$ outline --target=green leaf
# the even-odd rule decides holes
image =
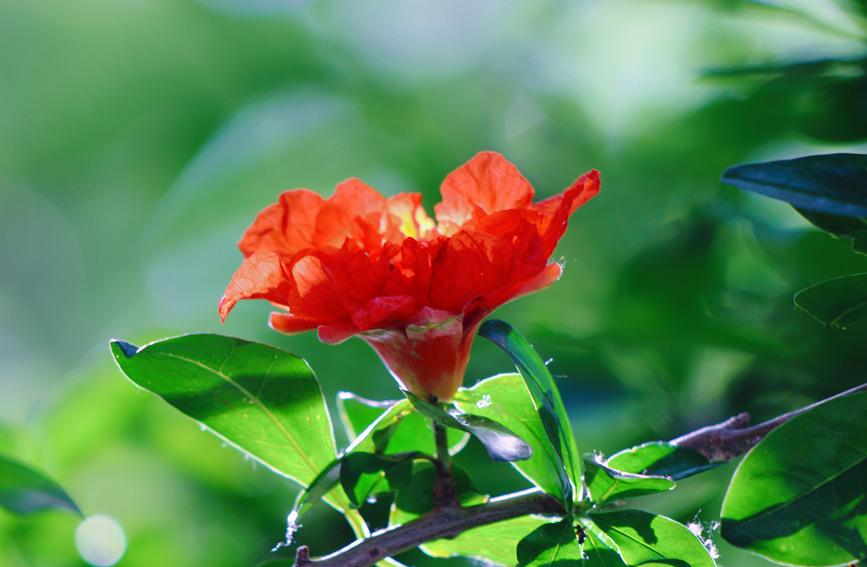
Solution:
[[[354,439],[347,451],[385,452],[398,453],[417,451],[432,454],[436,452],[435,440],[429,419],[417,411],[407,399],[387,402],[371,402],[347,392],[341,392],[338,397],[338,406],[343,416],[352,423],[353,430],[362,431]],[[469,438],[469,433],[450,428],[447,432],[450,454],[454,455],[465,446]],[[371,415],[369,403],[377,410],[377,417],[367,422]]]
[[[414,462],[412,474],[407,483],[397,491],[391,510],[389,525],[396,525],[403,524],[417,518],[433,509],[434,503],[433,495],[436,478],[436,470],[433,464],[429,462]],[[465,470],[453,464],[451,470],[459,502],[465,506],[469,506],[483,503],[487,501],[487,497],[479,493]]]
[[[814,566],[846,564],[867,558],[867,439],[867,391],[830,400],[778,427],[748,453],[736,470],[723,503],[721,535],[729,542],[778,562]]]
[[[818,228],[838,237],[844,237],[852,239],[852,248],[855,253],[863,254],[867,254],[867,219],[858,217],[842,216],[829,214],[805,209],[795,208],[796,211],[812,224]]]
[[[526,441],[533,451],[530,459],[511,463],[522,475],[546,492],[562,499],[564,498],[563,486],[571,486],[558,454],[547,436],[544,426],[522,377],[517,372],[491,377],[475,384],[472,388],[459,390],[454,402],[460,410],[496,419]]]
[[[526,339],[505,322],[497,320],[489,320],[481,326],[479,334],[501,347],[512,359],[524,380],[536,406],[547,436],[553,447],[559,460],[559,464],[571,482],[563,482],[561,493],[567,509],[571,509],[574,496],[574,487],[581,487],[581,459],[564,405],[552,377],[545,364]]]
[[[423,453],[414,452],[397,455],[380,455],[362,452],[355,452],[346,454],[341,461],[340,470],[340,483],[352,503],[360,507],[371,494],[391,491],[403,486],[408,482],[412,469],[412,461],[424,455]]]
[[[583,517],[577,519],[576,531],[581,530],[582,535],[578,535],[578,540],[581,545],[585,560],[580,567],[626,567],[617,547],[612,540],[605,535],[589,518]]]
[[[350,392],[340,391],[337,395],[337,401],[338,415],[350,441],[354,441],[367,427],[385,412],[401,401],[397,400],[376,401],[367,399]]]
[[[406,396],[418,411],[444,426],[464,431],[473,435],[483,444],[492,460],[499,462],[509,462],[528,459],[532,454],[532,450],[529,444],[503,425],[491,419],[478,415],[463,413],[456,409],[449,411],[420,399],[412,393],[407,391]]]
[[[304,360],[280,349],[235,338],[209,334],[192,334],[154,342],[140,348],[122,341],[111,341],[111,350],[120,369],[136,385],[152,392],[226,441],[278,473],[306,486],[335,459],[335,445],[330,418],[316,378]]]
[[[669,478],[661,476],[652,476],[620,471],[595,460],[584,459],[584,478],[592,500],[597,506],[613,500],[626,499],[670,490],[675,487],[675,482]]]
[[[867,217],[867,156],[858,154],[830,154],[809,156],[795,159],[738,165],[727,169],[722,176],[722,181],[739,188],[782,200],[796,207],[836,215],[855,217]]]
[[[481,560],[487,564],[492,563],[506,567],[512,567],[518,563],[515,544],[537,528],[550,522],[533,516],[526,516],[483,526],[469,530],[452,539],[441,539],[425,544],[420,548],[428,555],[441,558],[460,556]]]
[[[663,565],[671,567],[714,567],[715,563],[702,541],[685,526],[666,517],[636,510],[626,510],[591,514],[590,519],[617,547],[624,562],[630,567],[636,566]]]
[[[81,515],[81,511],[68,494],[55,482],[49,478],[20,463],[0,455],[0,506],[16,514],[25,515],[48,510],[62,509],[71,511]]]
[[[555,523],[549,523],[541,526],[526,536],[518,543],[516,552],[518,561],[518,567],[539,567],[543,566],[560,567],[580,567],[582,563],[582,551],[571,519],[566,518]]]
[[[812,317],[829,327],[834,326],[845,329],[867,315],[867,273],[861,273],[827,280],[798,292],[794,298],[795,304],[806,312]]]
[[[607,465],[621,471],[654,476],[666,476],[674,480],[682,479],[718,466],[724,463],[713,463],[696,451],[660,441],[642,444],[619,452],[613,455],[606,461]]]

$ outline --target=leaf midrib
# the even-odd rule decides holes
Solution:
[[[274,423],[284,436],[288,440],[312,473],[317,472],[317,466],[312,460],[309,454],[301,448],[297,441],[292,437],[284,425],[268,407],[263,404],[259,398],[255,397],[252,393],[230,377],[219,370],[210,367],[200,362],[177,354],[166,352],[159,352],[158,355],[176,359],[195,365],[218,376],[234,387],[249,399],[254,401],[255,405]],[[267,376],[277,359],[275,357],[263,380],[267,379]],[[231,351],[220,367],[224,366],[231,356]]]

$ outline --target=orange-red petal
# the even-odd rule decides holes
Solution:
[[[490,214],[494,212],[507,209],[524,208],[531,205],[534,194],[533,188],[513,164],[509,162],[500,154],[493,152],[481,152],[468,162],[447,176],[441,186],[443,201],[435,207],[437,221],[442,225],[439,232],[451,235],[462,225],[482,213]]]

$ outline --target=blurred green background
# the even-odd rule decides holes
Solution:
[[[317,372],[330,403],[341,388],[378,400],[399,394],[378,360],[361,341],[324,347],[311,335],[285,337],[267,329],[265,302],[243,302],[221,326],[216,303],[242,257],[234,245],[255,215],[284,189],[306,186],[328,196],[339,181],[356,175],[385,194],[420,190],[431,213],[442,177],[481,150],[498,150],[519,167],[542,197],[558,192],[590,167],[602,171],[603,192],[576,214],[557,254],[567,268],[558,285],[496,312],[530,339],[558,376],[582,449],[611,453],[640,441],[671,438],[746,410],[762,420],[863,382],[865,330],[829,330],[792,307],[791,295],[814,282],[863,270],[863,260],[783,205],[717,183],[722,170],[736,163],[836,151],[863,151],[867,139],[866,2],[591,0],[497,1],[107,0],[0,0],[0,451],[59,480],[87,515],[106,514],[122,527],[128,547],[118,566],[245,566],[292,554],[268,552],[281,538],[297,487],[244,457],[123,378],[108,355],[113,336],[138,344],[187,332],[219,332],[280,346],[305,357]],[[19,518],[0,510],[0,567],[86,566],[74,543],[79,519],[59,511]],[[682,482],[676,493],[639,503],[683,521],[716,519],[730,465]],[[351,535],[338,515],[322,505],[296,536],[320,554],[346,544]],[[483,489],[500,492],[525,486],[507,465],[492,465],[473,443],[460,458]],[[465,382],[512,369],[507,356],[479,338]],[[718,539],[722,565],[768,565]],[[401,558],[410,565],[467,565],[462,560],[431,560],[414,551]],[[381,503],[366,512],[381,518]]]

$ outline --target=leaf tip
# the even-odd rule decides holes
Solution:
[[[116,355],[118,350],[114,349],[115,345],[119,348],[120,352],[126,356],[126,358],[131,358],[140,351],[139,347],[130,343],[120,340],[116,339],[112,339],[110,343],[112,350]]]

